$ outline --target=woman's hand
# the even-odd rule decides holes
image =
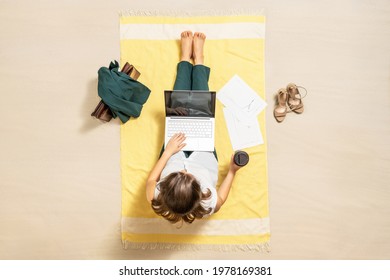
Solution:
[[[234,174],[243,166],[237,166],[239,165],[235,164],[234,159],[234,153],[231,157],[230,165],[229,168],[229,172],[232,172]]]
[[[166,148],[165,147],[165,152],[170,153],[168,154],[172,155],[180,151],[186,144],[184,142],[186,138],[184,134],[185,133],[177,133],[173,135],[168,142]]]

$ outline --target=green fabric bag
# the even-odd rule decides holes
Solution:
[[[98,94],[106,105],[109,106],[114,118],[118,116],[123,123],[126,123],[130,117],[139,117],[141,113],[144,104],[147,100],[150,94],[150,89],[141,83],[133,79],[126,74],[119,71],[119,63],[116,61],[110,63],[109,68],[105,67],[101,67],[98,71]]]

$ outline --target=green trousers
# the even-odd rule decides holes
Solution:
[[[203,65],[193,65],[186,61],[180,61],[177,66],[177,74],[173,90],[204,90],[209,91],[208,83],[210,72],[210,68]]]

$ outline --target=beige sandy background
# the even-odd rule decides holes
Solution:
[[[103,0],[91,1],[34,1],[0,0],[0,259],[298,259],[390,259],[390,1],[341,0],[323,1],[214,1],[203,0],[193,1],[107,1]],[[97,69],[120,57],[118,11],[130,9],[166,9],[174,6],[177,10],[210,9],[252,9],[264,7],[267,18],[266,37],[266,81],[268,154],[271,230],[271,253],[245,252],[131,251],[122,249],[120,238],[120,212],[119,119],[103,124],[89,116],[99,100],[97,93]],[[303,115],[289,114],[284,122],[279,125],[273,118],[273,95],[291,81],[308,88],[309,94],[304,100],[306,110]]]

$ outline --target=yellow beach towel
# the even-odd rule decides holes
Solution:
[[[122,240],[125,248],[152,248],[237,250],[267,250],[270,237],[268,200],[267,169],[265,122],[265,111],[259,114],[258,121],[265,143],[245,150],[250,156],[250,163],[238,172],[233,183],[228,199],[219,212],[209,217],[181,226],[173,225],[155,214],[146,199],[145,184],[149,173],[158,159],[164,139],[165,112],[164,107],[164,90],[172,89],[175,80],[177,64],[180,58],[180,32],[187,30],[204,32],[207,37],[204,48],[205,64],[211,68],[209,88],[218,92],[235,74],[240,77],[264,99],[264,51],[265,17],[261,15],[238,15],[194,16],[160,15],[135,12],[127,12],[120,15],[120,39],[121,65],[128,61],[142,73],[138,80],[151,89],[151,94],[139,118],[131,120],[121,126],[121,165],[122,187]],[[216,111],[216,149],[219,161],[219,174],[218,187],[227,173],[228,165],[233,152],[223,113],[223,106],[218,100]]]

